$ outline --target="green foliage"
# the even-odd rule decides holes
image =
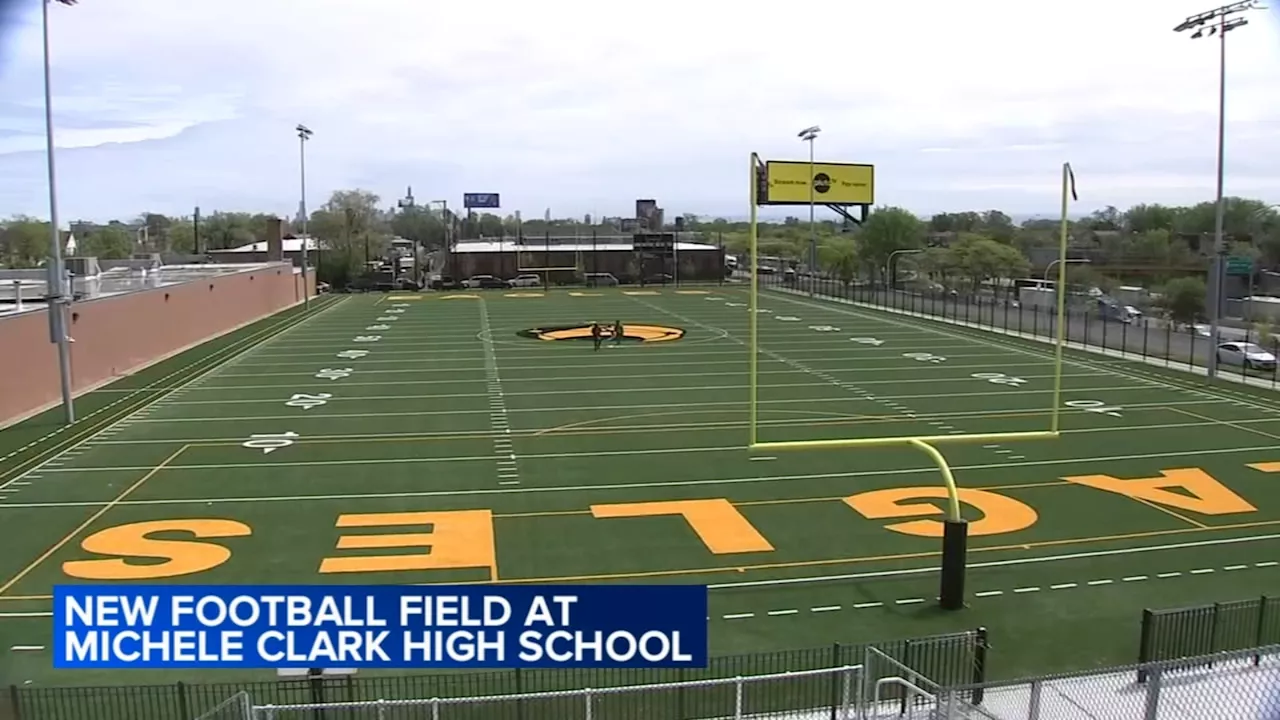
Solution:
[[[0,230],[0,265],[11,268],[27,268],[36,267],[49,253],[51,233],[49,224],[29,217],[21,216],[6,222]]]
[[[1173,279],[1165,285],[1162,300],[1162,304],[1169,314],[1171,319],[1179,323],[1191,323],[1203,315],[1207,290],[1204,281],[1198,278],[1187,277]]]

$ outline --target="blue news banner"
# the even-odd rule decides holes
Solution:
[[[707,588],[685,585],[509,586],[173,586],[70,585],[55,587],[55,668],[367,668],[705,667],[707,663]]]

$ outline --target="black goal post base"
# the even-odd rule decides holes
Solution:
[[[965,582],[967,555],[968,521],[962,520],[945,520],[944,527],[940,584],[939,603],[944,610],[957,610],[965,608]]]

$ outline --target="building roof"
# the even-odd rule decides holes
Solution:
[[[304,240],[309,251],[319,249],[317,239],[298,237],[296,238],[286,238],[282,241],[283,245],[283,252],[301,252]],[[268,251],[266,240],[234,248],[209,251],[215,253],[264,253]]]
[[[108,269],[93,277],[77,277],[72,280],[72,289],[78,301],[85,301],[185,283],[230,274],[254,271],[279,266],[279,263],[218,264],[214,263],[165,265],[154,269],[119,267]],[[0,318],[17,314],[19,310],[16,300],[21,295],[23,312],[44,309],[48,287],[44,269],[31,270],[11,270],[0,272]]]
[[[529,252],[536,253],[549,251],[554,252],[633,251],[633,243],[628,239],[610,238],[606,241],[599,241],[592,243],[589,238],[585,241],[568,242],[558,241],[545,245],[535,240],[521,245],[509,240],[460,241],[455,246],[455,252],[463,253]],[[719,246],[710,244],[683,241],[675,243],[675,247],[678,252],[697,251],[711,251],[718,250]]]

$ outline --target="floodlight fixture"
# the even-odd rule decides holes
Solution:
[[[821,131],[820,126],[813,126],[806,128],[798,133],[799,138],[805,141],[813,141]]]

